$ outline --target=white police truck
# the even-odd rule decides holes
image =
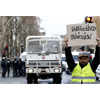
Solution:
[[[35,84],[36,82],[37,84],[38,78],[45,79],[49,78],[53,78],[53,83],[60,84],[61,82],[62,69],[61,66],[62,55],[61,40],[59,36],[54,36],[50,37],[46,36],[28,36],[26,39],[26,75],[27,83],[30,84],[31,84],[34,79]]]

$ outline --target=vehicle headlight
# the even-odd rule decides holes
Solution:
[[[54,69],[54,73],[55,71],[57,73],[61,71],[58,69]]]
[[[35,70],[32,69],[28,69],[28,72],[31,73]]]

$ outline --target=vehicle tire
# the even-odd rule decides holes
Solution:
[[[68,71],[66,71],[66,74],[68,74]]]
[[[68,67],[66,73],[69,75],[71,75],[71,73]]]
[[[68,72],[68,75],[71,75],[70,69]]]
[[[37,82],[38,79],[36,75],[34,78],[34,83],[38,83]]]
[[[99,77],[96,76],[96,80],[99,80]]]
[[[66,74],[69,74],[69,71],[67,69]]]
[[[53,77],[53,84],[56,84],[56,77]]]
[[[56,84],[61,84],[61,79],[62,81],[61,74],[56,75],[53,79],[53,83]]]
[[[65,70],[65,68],[62,64],[62,72],[66,71]]]
[[[27,84],[32,84],[33,79],[32,76],[28,76],[27,80]]]
[[[69,75],[71,75],[71,72],[69,72]]]

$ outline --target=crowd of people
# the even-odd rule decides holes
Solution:
[[[6,77],[6,73],[7,73],[7,77],[9,77],[10,71],[12,68],[13,70],[13,77],[16,77],[25,76],[25,62],[21,60],[21,59],[20,57],[18,61],[16,57],[15,56],[13,62],[12,60],[11,62],[9,58],[5,59],[7,58],[3,57],[1,62],[2,74],[2,78],[5,78]]]

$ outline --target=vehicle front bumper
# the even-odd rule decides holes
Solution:
[[[34,71],[32,72],[31,73],[41,74],[45,74],[56,73],[61,73],[62,71],[62,69],[60,68],[55,67],[57,68],[26,68],[26,74],[28,74],[30,72],[27,70],[32,69]],[[60,72],[55,72],[55,69],[58,69],[59,71]]]

